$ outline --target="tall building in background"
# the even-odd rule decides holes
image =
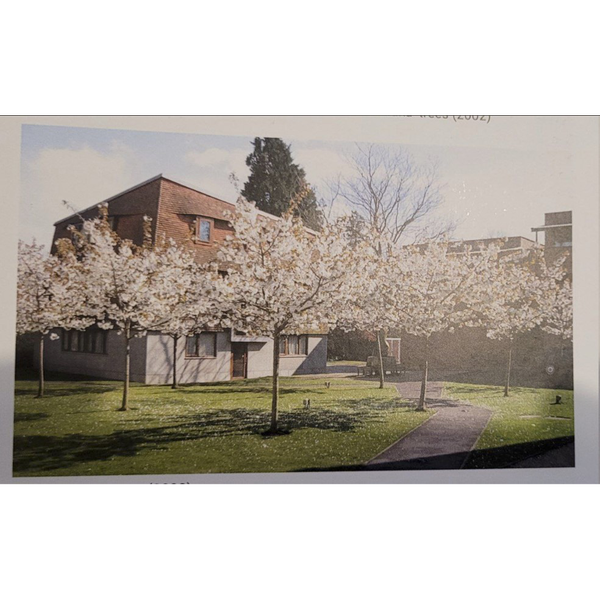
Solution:
[[[545,213],[545,226],[535,227],[531,229],[536,235],[536,241],[538,241],[538,234],[543,232],[544,236],[545,255],[548,262],[553,262],[563,255],[567,255],[565,265],[569,278],[572,278],[572,211],[564,211],[560,212]]]

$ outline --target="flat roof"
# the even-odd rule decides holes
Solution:
[[[532,228],[531,229],[532,232],[536,232],[543,231],[550,229],[555,229],[568,227],[572,227],[572,223],[563,223],[565,224],[546,225],[538,227]]]

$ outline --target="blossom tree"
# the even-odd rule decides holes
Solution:
[[[555,285],[551,286],[549,292],[544,299],[544,314],[542,324],[542,329],[548,333],[558,336],[561,340],[561,355],[565,344],[573,341],[573,309],[572,286],[569,280],[565,278],[561,281],[557,281],[555,277]]]
[[[288,214],[277,220],[261,216],[253,204],[240,199],[232,222],[235,234],[224,241],[217,256],[220,263],[227,266],[228,274],[224,280],[221,301],[230,326],[253,335],[267,336],[273,338],[273,375],[270,434],[276,434],[278,430],[278,416],[280,353],[280,340],[283,335],[319,330],[336,324],[338,316],[359,292],[361,279],[360,249],[353,250],[347,239],[345,228],[330,223],[317,233],[306,229],[300,220]]]
[[[425,340],[425,348],[420,395],[416,410],[425,410],[428,379],[430,346],[430,339],[433,334],[446,331],[451,333],[457,328],[465,326],[476,326],[481,323],[480,310],[489,301],[493,292],[488,282],[497,262],[497,247],[484,248],[474,251],[468,247],[457,247],[446,242],[440,242],[418,247],[406,247],[398,251],[392,251],[387,258],[387,284],[382,289],[387,317],[389,324]]]
[[[346,332],[351,331],[372,332],[375,337],[379,370],[379,388],[383,389],[385,382],[385,370],[383,348],[386,338],[386,330],[391,324],[389,313],[394,308],[390,306],[390,299],[398,283],[398,268],[394,261],[398,259],[398,253],[391,250],[392,246],[384,235],[378,235],[374,230],[369,231],[365,226],[362,233],[360,246],[356,246],[356,239],[353,244],[360,255],[360,265],[356,265],[361,271],[359,279],[360,287],[355,295],[339,310],[337,325],[339,329]],[[346,227],[352,223],[342,217],[339,221],[339,226]]]
[[[173,312],[186,296],[190,282],[190,256],[172,241],[152,247],[149,234],[150,222],[145,219],[145,243],[138,247],[130,241],[119,238],[108,223],[106,207],[103,206],[100,218],[84,221],[80,231],[76,233],[73,252],[76,256],[84,284],[87,312],[101,329],[115,329],[123,338],[125,360],[123,365],[124,381],[121,411],[128,410],[131,350],[131,342],[134,337],[141,337],[151,330],[155,330],[169,312]]]
[[[560,320],[569,313],[565,303],[566,297],[560,297],[559,290],[564,274],[561,261],[549,266],[544,259],[544,255],[542,249],[536,249],[509,255],[499,261],[495,276],[489,280],[493,290],[491,301],[486,304],[483,311],[488,338],[504,341],[507,346],[507,360],[504,393],[504,397],[509,397],[514,346],[516,337],[542,325],[546,318],[546,327],[565,335],[569,335],[565,322]],[[563,315],[557,314],[555,302],[566,311]],[[570,291],[570,285],[566,289]]]
[[[34,242],[30,244],[20,241],[18,248],[17,311],[17,334],[34,333],[38,334],[39,354],[39,380],[37,397],[44,397],[44,341],[53,328],[76,329],[84,329],[94,321],[82,313],[82,288],[80,284],[76,262],[71,255],[49,254],[44,251],[44,247]],[[55,333],[51,333],[49,338],[54,339],[58,337]]]
[[[198,333],[209,328],[217,327],[221,324],[219,296],[219,274],[210,266],[198,265],[190,254],[181,251],[171,243],[165,249],[164,260],[172,262],[171,268],[176,270],[169,272],[169,278],[175,277],[175,288],[170,289],[170,299],[166,302],[159,304],[155,316],[155,322],[151,328],[169,336],[173,339],[172,372],[172,388],[177,389],[177,371],[178,341],[182,338]]]

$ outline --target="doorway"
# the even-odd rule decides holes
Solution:
[[[247,343],[233,342],[231,345],[231,379],[243,379],[247,377],[248,350]]]

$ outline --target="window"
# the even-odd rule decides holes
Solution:
[[[195,358],[209,358],[216,357],[216,341],[217,337],[216,333],[210,332],[204,332],[192,336],[188,336],[186,340],[186,357]]]
[[[107,331],[96,329],[90,329],[85,331],[77,331],[73,330],[69,331],[64,330],[62,334],[62,340],[61,345],[63,351],[91,353],[98,354],[106,354],[106,345]]]
[[[299,354],[303,355],[307,355],[308,353],[308,336],[304,335],[299,337]]]
[[[288,339],[288,354],[297,355],[298,353],[298,337],[296,336],[289,336]]]
[[[289,356],[308,355],[308,336],[304,335],[299,336],[295,335],[291,335],[289,336],[282,336],[280,339],[280,355]]]
[[[200,218],[198,220],[197,231],[197,235],[198,241],[205,243],[210,243],[211,239],[211,234],[212,224],[211,220]]]

